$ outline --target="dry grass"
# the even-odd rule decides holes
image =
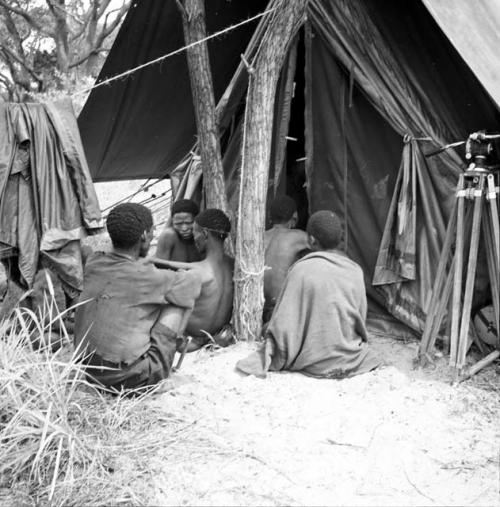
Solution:
[[[98,390],[86,381],[78,360],[79,353],[71,348],[69,336],[62,324],[64,345],[54,352],[54,338],[60,340],[61,336],[51,333],[52,324],[63,317],[48,297],[41,316],[29,310],[16,308],[10,318],[0,323],[0,504],[6,495],[6,504],[101,505],[125,503],[142,504],[129,487],[131,477],[119,473],[114,462],[125,457],[136,459],[138,455],[147,456],[157,444],[149,429],[153,426],[168,426],[171,421],[162,411],[149,408],[146,412],[143,407],[147,392],[132,398],[121,395],[113,397]]]

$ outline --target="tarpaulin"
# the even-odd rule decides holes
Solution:
[[[88,161],[94,181],[117,180],[166,176],[191,149],[195,141],[196,129],[186,54],[182,52],[157,64],[145,68],[122,80],[115,81],[92,92],[78,120]],[[180,12],[174,0],[137,0],[131,7],[99,76],[98,82],[145,63],[185,46]],[[252,22],[207,43],[212,72],[215,100],[219,100],[240,62],[240,58],[258,23]],[[231,0],[211,0],[206,9],[207,35],[228,27],[265,10],[267,0]]]
[[[325,208],[336,210],[346,221],[348,253],[363,266],[368,285],[373,279],[376,286],[368,288],[369,294],[416,331],[422,328],[427,297],[431,290],[446,222],[453,198],[457,177],[463,164],[458,154],[446,152],[425,161],[420,148],[413,142],[405,150],[399,182],[397,176],[404,136],[430,138],[432,143],[418,142],[429,150],[438,145],[466,138],[468,133],[481,128],[494,129],[498,126],[498,112],[479,83],[441,33],[429,30],[429,14],[419,2],[406,2],[403,10],[400,3],[388,0],[382,4],[373,0],[359,2],[310,0],[312,30],[307,51],[306,128],[310,211]],[[435,63],[435,68],[429,68],[429,62]]]
[[[443,231],[453,202],[456,180],[464,164],[459,153],[452,150],[430,158],[423,155],[443,144],[466,139],[469,133],[484,129],[497,132],[500,128],[500,110],[491,97],[495,93],[477,70],[473,73],[464,61],[470,59],[446,29],[446,36],[427,9],[430,5],[444,4],[444,0],[334,0],[309,0],[306,51],[305,91],[290,79],[293,72],[293,54],[286,60],[276,96],[272,162],[269,172],[271,194],[275,192],[282,161],[282,142],[287,123],[301,115],[302,101],[292,95],[305,95],[305,130],[306,180],[310,212],[332,208],[344,219],[347,251],[363,268],[367,288],[373,308],[384,308],[417,331],[421,326],[425,311],[426,294],[430,291]],[[166,175],[183,161],[175,175],[175,185],[192,193],[192,183],[201,179],[192,155],[186,156],[194,145],[195,124],[185,58],[180,58],[92,93],[79,121],[96,180]],[[124,24],[99,79],[106,78],[182,45],[181,21],[171,2],[145,1],[137,2]],[[216,98],[223,97],[219,110],[223,161],[230,207],[236,209],[243,125],[245,69],[223,93],[251,32],[239,32],[222,47],[209,43]],[[490,34],[500,32],[496,16],[467,24],[462,15],[455,17],[458,30],[473,26],[476,33],[488,33],[487,54],[491,54]],[[215,0],[207,10],[209,33],[222,26],[222,17],[215,16],[221,4]],[[222,10],[228,17],[245,3],[257,12],[265,9],[264,3],[231,1]],[[499,75],[500,59],[479,58],[491,67],[490,74]],[[255,37],[245,54],[256,54],[261,38]],[[300,42],[295,73],[303,73],[301,46]],[[255,32],[265,33],[269,20],[263,17]],[[289,186],[284,186],[286,171],[282,171],[278,192]],[[410,140],[402,157],[405,138]],[[192,178],[183,178],[187,167]],[[492,6],[492,0],[485,0],[484,5]]]
[[[0,106],[0,132],[2,136],[0,155],[0,254],[2,258],[15,256],[19,273],[19,282],[26,287],[32,286],[39,263],[56,273],[69,291],[79,291],[82,287],[83,278],[80,245],[80,238],[84,236],[86,231],[93,232],[103,227],[99,206],[84,154],[74,112],[70,100],[44,104],[4,104]]]

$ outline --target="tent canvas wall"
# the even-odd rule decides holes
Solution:
[[[309,0],[308,16],[301,39],[292,45],[277,92],[270,192],[283,190],[286,173],[280,165],[292,165],[282,154],[290,118],[303,117],[305,169],[309,212],[327,208],[338,212],[345,219],[348,254],[363,266],[370,298],[415,330],[421,330],[445,226],[462,160],[454,151],[426,159],[422,153],[439,145],[462,139],[478,129],[498,130],[500,125],[498,87],[500,66],[494,45],[500,24],[493,0],[476,3],[474,13],[452,17],[442,0],[358,0]],[[186,155],[195,143],[195,128],[185,55],[178,55],[93,92],[78,120],[94,180],[160,177],[170,174],[181,161],[192,162]],[[100,81],[182,46],[182,24],[173,1],[145,0],[136,2],[127,17],[100,76]],[[246,77],[237,63],[255,28],[254,23],[209,44],[216,99],[220,98],[233,77],[220,115],[229,198],[236,191]],[[206,12],[209,34],[267,8],[264,2],[223,1],[213,0]],[[461,24],[459,33],[481,33],[484,37],[470,36],[476,51],[462,49],[463,36],[457,44],[457,24]],[[465,0],[452,2],[458,14],[471,10]],[[253,39],[246,56],[258,48],[258,37]],[[265,30],[267,20],[264,16],[256,29]],[[299,83],[303,72],[303,90],[292,85]]]

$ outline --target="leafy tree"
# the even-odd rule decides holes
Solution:
[[[37,92],[44,92],[53,87],[63,88],[68,79],[76,79],[82,76],[94,76],[99,69],[102,57],[108,52],[114,35],[129,7],[131,0],[0,0],[0,86],[11,100],[19,99],[24,93]]]

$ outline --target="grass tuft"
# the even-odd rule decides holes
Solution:
[[[61,315],[52,303],[47,302],[40,315],[28,309],[16,308],[9,319],[0,323],[0,490],[7,489],[14,495],[11,500],[17,504],[15,493],[21,491],[35,503],[47,503],[53,505],[96,505],[124,503],[140,503],[125,481],[116,480],[114,461],[128,453],[135,456],[157,444],[146,432],[137,430],[155,424],[161,416],[153,410],[146,413],[141,405],[148,393],[131,398],[120,395],[112,397],[98,390],[86,380],[78,360],[79,351],[73,349]],[[53,322],[58,322],[61,332],[53,334]],[[63,344],[54,352],[54,340],[62,340]]]

